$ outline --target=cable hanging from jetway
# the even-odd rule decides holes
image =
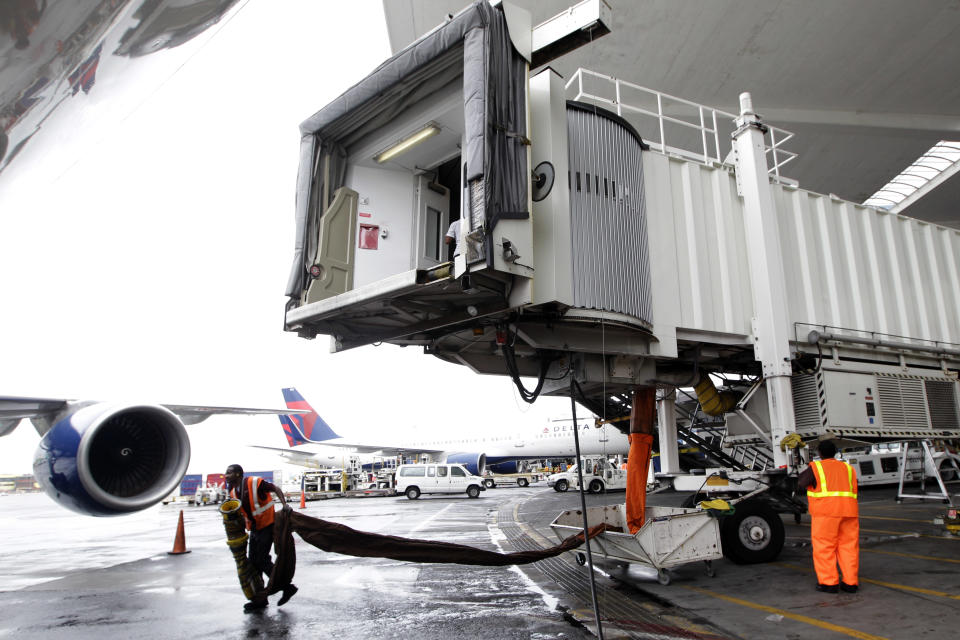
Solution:
[[[517,336],[516,332],[511,333],[508,328],[498,328],[498,342],[502,334],[501,350],[510,376],[523,400],[529,404],[533,404],[540,395],[547,377],[550,364],[557,358],[548,356],[542,352],[537,352],[540,356],[540,365],[537,386],[531,391],[527,390],[520,378],[519,370],[515,357],[514,345]]]
[[[603,634],[597,592],[592,553],[591,549],[588,520],[583,478],[583,460],[580,446],[576,407],[576,397],[575,388],[580,388],[571,370],[570,381],[570,393],[574,440],[578,481],[578,490],[583,521],[583,534],[585,542],[586,555],[590,581],[592,603],[597,631],[598,639],[603,640]]]

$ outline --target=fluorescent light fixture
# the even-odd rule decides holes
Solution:
[[[414,146],[440,132],[440,127],[434,124],[430,124],[421,129],[386,149],[374,157],[376,163],[383,163],[405,152]]]
[[[897,212],[901,211],[918,200],[955,174],[960,172],[960,142],[940,141],[866,200],[863,204]]]

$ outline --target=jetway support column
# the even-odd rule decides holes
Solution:
[[[676,391],[672,389],[661,392],[658,402],[659,452],[661,473],[681,473],[679,462],[678,439],[676,424]]]
[[[795,429],[791,381],[790,329],[787,312],[786,282],[779,243],[778,221],[768,174],[764,137],[767,128],[754,111],[750,94],[743,92],[740,96],[741,113],[736,121],[737,129],[733,134],[738,192],[744,201],[744,221],[752,286],[754,312],[753,323],[754,350],[756,359],[760,361],[767,390],[775,467],[787,465],[787,455],[779,446],[784,436]]]
[[[631,533],[635,534],[643,525],[645,517],[646,490],[653,439],[654,421],[656,413],[656,387],[634,387],[629,434],[630,446],[627,467],[627,481],[625,507],[627,523]]]

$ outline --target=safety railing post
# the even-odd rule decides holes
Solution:
[[[701,137],[703,152],[703,159],[704,163],[707,163],[709,159],[708,153],[707,136],[707,131],[704,118],[703,105],[698,108],[700,121]]]
[[[661,93],[656,94],[657,99],[659,127],[661,148],[662,152],[666,152],[666,146],[663,114],[662,97]]]

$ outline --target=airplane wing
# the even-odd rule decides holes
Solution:
[[[262,449],[270,451],[294,464],[307,467],[319,467],[320,465],[317,461],[314,453],[309,451],[259,445],[249,445],[250,447]]]
[[[145,509],[159,502],[178,487],[190,461],[190,441],[184,425],[198,424],[213,414],[245,415],[305,413],[297,409],[277,409],[88,401],[67,399],[0,396],[0,436],[8,435],[25,419],[29,419],[42,438],[34,460],[34,476],[49,496],[62,506],[82,514],[102,516],[119,515]]]
[[[61,412],[70,408],[94,404],[94,402],[81,401],[59,398],[42,398],[11,396],[0,396],[0,437],[7,435],[15,429],[22,419],[46,419],[34,422],[42,436],[50,427],[49,420]],[[199,423],[213,415],[231,414],[236,415],[254,415],[258,414],[273,415],[308,413],[307,411],[288,408],[274,409],[182,405],[176,404],[163,404],[162,406],[177,415],[185,426]]]
[[[179,416],[184,424],[191,425],[201,422],[211,416],[227,414],[238,415],[281,415],[307,413],[309,411],[285,408],[281,409],[271,409],[201,406],[163,404],[163,406]]]
[[[354,453],[378,454],[385,456],[394,456],[403,453],[413,453],[437,454],[445,452],[443,450],[427,449],[415,446],[401,447],[393,445],[360,444],[345,442],[318,441],[313,443],[319,446],[341,448],[349,450]]]
[[[7,435],[13,431],[23,418],[51,417],[68,406],[69,400],[61,399],[39,398],[0,396],[0,437]]]

